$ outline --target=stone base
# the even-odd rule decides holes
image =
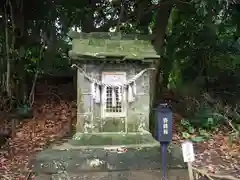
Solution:
[[[73,179],[78,180],[125,180],[150,179],[154,180],[161,179],[161,156],[159,143],[154,140],[150,133],[146,134],[118,134],[76,134],[75,136],[77,140],[69,139],[62,141],[37,154],[31,161],[29,165],[30,169],[37,174],[37,180],[69,180]],[[183,161],[181,149],[175,145],[171,144],[169,147],[167,156],[168,180],[188,180],[188,174],[186,165]],[[122,146],[126,146],[126,151],[122,152],[117,151],[117,148]]]
[[[108,172],[99,172],[85,173],[87,172],[76,174],[68,174],[70,175],[62,174],[58,174],[52,175],[52,177],[46,175],[44,176],[38,177],[38,179],[37,180],[84,180],[160,180],[162,175],[161,171],[155,170],[134,170],[132,171],[128,171]],[[172,169],[167,171],[167,179],[170,180],[188,180],[188,174],[186,170],[176,169]]]
[[[153,144],[157,145],[158,143],[152,136],[150,133],[130,133],[126,134],[120,133],[111,133],[113,134],[105,133],[94,134],[80,133],[76,133],[74,136],[73,140],[70,140],[68,143],[74,146],[98,146],[118,145],[122,145],[120,146],[127,145],[132,145],[149,144]]]
[[[145,179],[161,179],[161,155],[159,146],[139,148],[127,148],[127,152],[123,153],[119,153],[110,149],[100,148],[91,148],[85,149],[81,148],[77,149],[60,150],[54,149],[48,149],[41,152],[31,161],[29,165],[33,172],[37,173],[37,177],[42,180],[47,179],[67,179],[65,180],[74,179],[78,180],[83,179],[93,179],[98,180],[102,179],[107,180],[120,180],[118,179],[127,180],[132,180],[144,178]],[[188,175],[186,166],[183,161],[181,151],[178,147],[170,146],[167,157],[168,175],[168,180],[174,180],[180,179],[188,180]]]

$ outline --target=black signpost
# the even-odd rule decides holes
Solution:
[[[157,108],[156,114],[157,112],[156,123],[156,140],[160,143],[162,159],[162,180],[166,180],[167,162],[167,150],[168,146],[172,140],[172,126],[173,122],[172,117],[172,111],[168,104],[160,104]]]

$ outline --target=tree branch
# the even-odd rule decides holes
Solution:
[[[121,2],[121,6],[119,16],[117,23],[117,32],[120,32],[120,26],[122,18],[124,11],[124,5],[122,0]]]

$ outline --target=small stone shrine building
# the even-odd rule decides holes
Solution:
[[[159,58],[156,54],[148,40],[141,40],[140,37],[133,35],[119,35],[108,33],[93,33],[87,34],[83,33],[71,32],[72,42],[72,50],[68,53],[72,59],[72,66],[77,72],[77,105],[78,109],[77,116],[76,133],[74,137],[66,142],[55,145],[38,153],[29,164],[39,180],[46,179],[94,179],[98,180],[103,179],[109,180],[126,179],[132,180],[142,178],[156,180],[160,178],[163,172],[159,171],[161,165],[161,154],[159,150],[159,143],[156,142],[149,131],[149,121],[151,86],[151,73],[155,70],[151,69],[152,61]],[[169,149],[167,157],[168,161],[167,179],[172,180],[188,179],[188,172],[182,159],[182,155],[181,150],[173,144]]]
[[[72,39],[72,50],[68,53],[73,62],[72,67],[77,69],[77,102],[78,106],[76,131],[79,133],[86,133],[95,134],[108,133],[112,134],[117,133],[149,133],[150,92],[151,92],[150,82],[151,78],[151,73],[155,70],[152,66],[152,61],[159,58],[148,39],[135,35],[124,35],[116,33],[87,33],[69,32]]]

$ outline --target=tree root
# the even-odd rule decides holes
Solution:
[[[27,175],[26,175],[24,180],[30,180],[32,173],[33,172],[28,172]]]
[[[0,178],[4,178],[6,180],[11,180],[11,178],[6,175],[1,175]]]
[[[205,170],[193,167],[193,171],[194,171],[200,174],[201,175],[205,176],[206,177],[210,180],[214,180],[214,178],[218,178],[226,180],[239,180],[239,179],[229,175],[222,175],[210,173],[206,172]]]

